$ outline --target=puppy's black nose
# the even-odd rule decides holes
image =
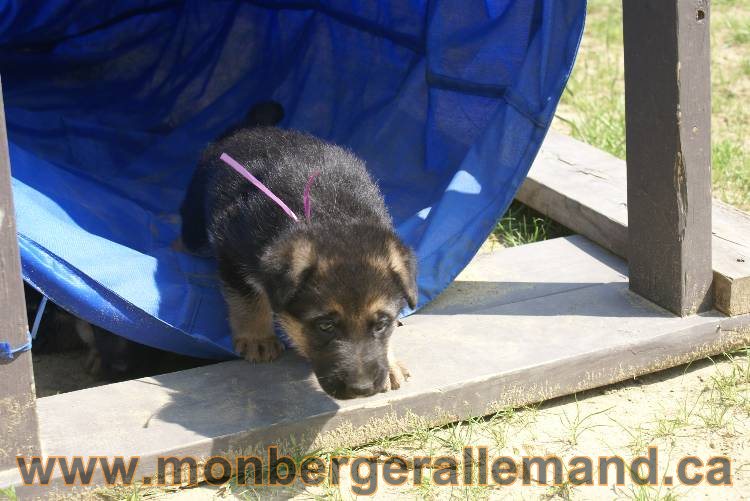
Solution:
[[[371,395],[375,393],[374,386],[372,381],[356,381],[348,384],[346,388],[348,393],[354,396],[367,396]]]

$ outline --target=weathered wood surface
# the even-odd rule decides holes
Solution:
[[[711,307],[711,252],[710,91],[709,6],[707,0],[623,0],[623,19],[628,213],[629,211],[628,256],[630,284],[632,290],[679,315],[688,315]]]
[[[715,306],[721,311],[730,315],[738,315],[750,312],[750,215],[722,202],[714,201],[713,208],[713,237],[712,241],[713,257]]]
[[[2,95],[0,89],[0,341],[8,342],[14,347],[20,346],[27,342],[27,324],[16,232],[10,177],[8,146]],[[18,355],[11,363],[0,359],[0,470],[15,469],[15,458],[17,454],[31,455],[39,451],[38,430],[31,356],[28,351]]]
[[[627,256],[628,228],[626,169],[624,161],[587,144],[550,130],[524,184],[516,196],[518,200],[570,228],[577,233],[584,235],[621,257]],[[712,206],[712,262],[716,309],[730,315],[750,314],[750,215],[714,199]]]
[[[411,368],[412,379],[400,390],[362,399],[336,402],[319,390],[306,363],[288,352],[276,363],[257,365],[237,361],[38,399],[46,454],[141,455],[142,467],[138,475],[152,475],[157,454],[205,456],[238,450],[253,451],[277,441],[287,448],[293,436],[297,448],[313,448],[360,444],[375,438],[410,430],[415,415],[435,424],[485,414],[508,405],[520,405],[592,388],[727,350],[750,342],[750,317],[727,318],[714,311],[681,319],[628,291],[624,262],[580,236],[537,243],[478,256],[444,294],[423,311],[406,319],[393,338],[397,354]]]

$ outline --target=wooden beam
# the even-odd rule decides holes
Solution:
[[[709,6],[707,0],[623,0],[627,165],[630,286],[632,290],[679,315],[687,315],[711,307],[711,226]]]
[[[10,179],[9,153],[1,88],[0,91],[0,342],[7,342],[14,347],[26,344],[28,331],[16,231]],[[16,468],[16,455],[29,455],[39,454],[40,449],[31,353],[27,351],[17,355],[12,361],[0,361],[0,472]]]
[[[680,318],[628,291],[626,263],[581,236],[572,236],[478,255],[438,299],[406,320],[393,337],[395,351],[411,370],[413,377],[399,390],[361,399],[337,401],[324,394],[316,384],[308,364],[289,351],[271,364],[251,364],[239,360],[38,399],[46,455],[138,455],[141,459],[135,479],[154,474],[158,455],[205,457],[232,451],[263,452],[268,444],[278,443],[283,451],[320,450],[359,445],[379,438],[409,432],[416,426],[445,423],[589,389],[747,345],[750,340],[750,316],[729,318],[714,312]]]
[[[516,196],[519,201],[552,218],[576,232],[587,237],[621,257],[627,257],[628,241],[628,221],[625,162],[595,147],[556,132],[550,131],[525,181]],[[750,215],[715,199],[712,206],[712,253],[715,307],[726,314],[734,316],[750,313]]]

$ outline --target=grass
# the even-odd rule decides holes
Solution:
[[[571,418],[565,411],[560,418],[561,423],[568,433],[564,440],[569,446],[577,446],[583,433],[593,430],[596,426],[587,423],[595,416],[608,412],[612,407],[582,415],[580,404],[574,394],[575,404],[575,413]]]
[[[741,357],[736,355],[728,357],[732,363],[728,369],[723,368],[712,375],[704,389],[705,395],[705,405],[697,415],[704,427],[713,430],[731,428],[732,417],[738,415],[750,416],[750,348],[743,351]]]
[[[516,201],[514,201],[506,212],[498,222],[490,237],[492,241],[497,242],[506,247],[511,247],[558,237],[571,234],[566,228],[541,214]]]
[[[675,501],[680,499],[676,493],[670,491],[666,491],[662,488],[643,485],[641,486],[631,486],[625,497],[633,500],[634,501]]]
[[[712,150],[713,186],[715,195],[726,202],[746,210],[750,210],[750,141],[746,132],[750,126],[750,108],[746,105],[750,96],[750,10],[747,5],[735,0],[717,0],[711,3],[712,87]],[[621,158],[625,157],[623,60],[621,2],[617,0],[599,0],[589,3],[588,20],[577,62],[561,101],[554,127]]]
[[[740,359],[732,357],[733,363],[728,371],[718,371],[711,379],[711,389],[715,394],[716,403],[721,406],[728,409],[735,409],[750,415],[750,348],[743,353],[747,358],[747,362],[743,364]]]
[[[12,487],[4,488],[0,488],[0,500],[16,501],[17,498],[14,487],[10,486]]]
[[[737,0],[715,0],[711,5],[712,87],[712,182],[715,197],[744,210],[750,210],[750,135],[746,133],[750,128],[750,78],[750,9],[747,4]],[[589,2],[586,27],[576,64],[558,107],[554,128],[621,158],[625,158],[626,147],[625,140],[624,73],[622,35],[621,0],[597,0]],[[508,247],[565,235],[548,218],[529,211],[522,204],[514,203],[499,222],[492,237]]]

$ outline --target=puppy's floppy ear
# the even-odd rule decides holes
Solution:
[[[411,249],[405,245],[394,235],[388,242],[388,258],[389,266],[397,283],[402,290],[405,298],[409,307],[413,309],[416,307],[418,299],[418,291],[416,278],[417,272],[417,261],[415,256]]]
[[[260,264],[262,281],[265,289],[271,301],[274,310],[281,310],[295,294],[313,269],[317,262],[317,252],[314,244],[306,235],[292,235],[281,239],[270,246],[261,257]]]

